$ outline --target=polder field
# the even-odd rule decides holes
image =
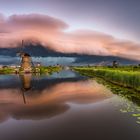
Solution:
[[[105,67],[98,66],[94,67],[73,67],[73,69],[77,72],[78,72],[83,75],[90,77],[98,77],[103,79],[107,81],[108,82],[121,86],[121,87],[130,88],[134,90],[139,92],[140,90],[140,66],[123,66],[115,68],[111,67]]]

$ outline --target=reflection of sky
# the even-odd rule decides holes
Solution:
[[[23,91],[20,85],[17,84],[23,83],[16,76],[12,75],[13,79],[9,80],[7,79],[7,75],[6,75],[0,79],[3,79],[3,83],[9,81],[9,89],[4,84],[3,88],[0,88],[0,140],[7,140],[11,139],[16,140],[26,140],[24,139],[34,140],[42,138],[54,140],[60,138],[65,140],[65,139],[69,138],[73,140],[77,139],[84,140],[88,138],[94,139],[96,138],[100,140],[105,139],[110,140],[114,140],[115,137],[118,140],[126,139],[129,140],[133,140],[135,135],[135,140],[139,140],[140,134],[140,128],[135,122],[135,118],[127,114],[119,112],[120,108],[125,107],[130,110],[132,104],[132,108],[134,103],[130,104],[128,100],[122,100],[121,97],[112,94],[112,92],[103,85],[98,83],[94,80],[75,80],[79,77],[71,79],[58,79],[54,79],[53,81],[46,76],[42,77],[36,76],[36,82],[34,81],[38,87],[30,89],[30,91],[24,93],[26,101],[26,104],[24,104],[22,96]],[[24,82],[29,75],[21,75],[26,77],[20,79]],[[13,87],[12,83],[15,83],[18,87]],[[71,77],[71,73],[67,74]],[[134,114],[136,110],[132,110]],[[44,84],[43,88],[40,87]],[[32,81],[31,83],[32,87],[33,85]],[[137,109],[139,107],[135,105]],[[44,78],[46,77],[46,81]]]
[[[58,73],[60,74],[56,73],[52,74],[51,77],[52,78],[74,78],[78,76],[78,73],[75,73],[69,70],[63,70]]]
[[[33,89],[29,90],[27,95],[26,91],[24,94],[26,99],[26,105],[24,105],[22,95],[22,87],[21,90],[17,88],[1,88],[0,91],[0,103],[4,105],[0,107],[0,121],[3,121],[9,119],[7,118],[11,118],[18,119],[16,118],[25,119],[38,119],[49,118],[58,115],[67,111],[70,107],[71,106],[66,103],[79,104],[93,104],[97,102],[101,102],[108,99],[112,97],[112,93],[107,88],[102,85],[99,84],[95,81],[88,80],[84,80],[72,81],[63,81],[56,83],[52,84],[51,86],[47,86],[47,82],[49,79],[41,81],[38,76],[38,81],[35,81],[38,83],[38,87],[42,86],[43,83],[44,87],[43,89],[39,88],[33,90]],[[24,82],[29,82],[25,80],[28,76],[29,75],[24,75],[24,79],[21,79],[23,83],[23,88],[25,84]],[[17,79],[16,81],[12,81],[10,86],[12,86],[12,82],[16,83],[18,81],[19,82],[21,81]],[[32,87],[33,86],[31,81],[29,79],[29,81]],[[4,116],[6,118],[3,120]]]

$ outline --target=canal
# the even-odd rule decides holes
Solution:
[[[58,73],[55,73],[49,76],[39,75],[34,75],[28,74],[20,76],[18,75],[0,75],[0,140],[140,140],[140,107],[138,102],[132,101],[127,98],[112,93],[108,88],[103,85],[98,83],[95,79],[89,79],[74,72],[69,70],[64,70]]]

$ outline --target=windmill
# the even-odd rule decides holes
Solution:
[[[21,70],[23,73],[31,73],[32,71],[32,67],[34,66],[32,60],[31,56],[27,53],[23,51],[25,50],[23,50],[24,48],[24,42],[22,39],[22,43],[21,50],[18,54],[18,55],[21,59],[21,64],[20,62]]]

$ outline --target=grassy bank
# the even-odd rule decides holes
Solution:
[[[62,68],[59,66],[52,66],[44,67],[46,66],[42,67],[44,66],[40,67],[40,73],[43,74],[51,74],[55,72],[59,72]]]
[[[2,68],[4,69],[0,69],[0,74],[11,74],[15,73],[15,70],[12,68]]]
[[[59,72],[62,68],[59,66],[40,66],[42,67],[37,67],[38,71],[38,73],[43,74],[51,74],[55,72]],[[16,74],[14,73],[19,74],[23,74],[22,69],[19,68],[17,71],[17,68],[7,68],[9,67],[1,69],[0,70],[0,74]],[[32,72],[33,71],[34,74],[36,68],[33,68]]]
[[[87,76],[92,77],[96,76],[102,78],[107,81],[120,86],[128,88],[131,88],[135,90],[140,91],[140,71],[138,70],[132,71],[134,70],[128,70],[124,69],[124,71],[121,67],[121,69],[106,68],[100,67],[102,68],[88,67],[74,67],[73,69],[83,75]]]

